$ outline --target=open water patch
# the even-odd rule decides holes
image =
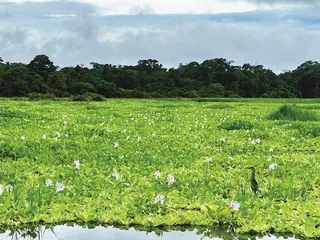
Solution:
[[[270,235],[266,236],[253,236],[255,235],[238,236],[234,233],[232,231],[220,228],[209,229],[201,228],[195,229],[197,228],[174,227],[171,229],[149,229],[141,227],[129,227],[115,228],[117,227],[90,226],[82,227],[77,225],[73,226],[61,225],[60,226],[50,227],[41,226],[16,230],[8,230],[1,234],[0,235],[0,240],[28,240],[32,239],[43,240],[84,240],[91,239],[100,240],[104,239],[113,240],[177,240],[181,239],[186,240],[205,240],[214,239],[243,240],[248,239],[274,240],[278,239],[280,240],[284,239],[293,240],[300,239],[287,236],[286,237]]]

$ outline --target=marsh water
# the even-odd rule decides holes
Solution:
[[[257,239],[269,240],[282,239],[299,239],[292,236],[286,236],[286,237],[270,235],[266,236],[237,236],[236,234],[229,230],[219,228],[211,229],[205,229],[197,228],[189,229],[178,227],[170,229],[142,229],[132,227],[128,229],[111,227],[101,227],[103,226],[93,227],[87,226],[83,227],[76,225],[73,226],[61,225],[60,226],[50,227],[46,227],[42,226],[17,230],[8,230],[0,234],[0,240],[21,240],[25,239],[29,240],[33,239],[42,240],[84,240],[91,239],[100,240],[104,239],[113,240],[181,240],[179,239],[188,240],[198,240],[221,239],[231,240]]]

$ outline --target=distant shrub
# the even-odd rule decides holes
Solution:
[[[165,97],[161,94],[157,92],[152,92],[148,95],[152,98],[163,98]]]
[[[232,91],[230,90],[225,90],[224,93],[223,97],[232,98],[239,98],[240,96]]]
[[[219,83],[212,83],[207,87],[200,90],[198,94],[201,96],[199,97],[223,97],[224,93],[224,86]]]
[[[96,89],[99,94],[109,98],[110,97],[116,97],[117,95],[117,88],[115,84],[110,82],[104,81],[101,82],[101,83],[97,85]]]
[[[117,88],[116,97],[125,98],[130,98],[131,92],[133,90],[128,90],[121,88]]]
[[[96,90],[94,86],[90,83],[80,82],[76,82],[67,88],[69,93],[76,94],[84,94],[88,92],[92,92],[92,93],[96,92]]]
[[[97,94],[90,94],[91,96],[91,100],[94,101],[105,101],[106,99],[103,95]]]
[[[240,96],[239,95],[234,93],[234,94],[229,95],[228,98],[240,98]]]
[[[73,101],[90,101],[91,99],[90,95],[86,93],[85,94],[81,94],[72,96],[71,99]]]
[[[130,96],[130,97],[135,98],[147,98],[149,97],[147,93],[139,91],[135,89],[131,91]]]
[[[74,101],[105,101],[106,99],[105,97],[99,94],[93,93],[85,93],[83,94],[72,96],[71,100]]]
[[[219,127],[220,129],[231,130],[241,130],[241,129],[245,130],[249,130],[254,128],[254,124],[251,122],[247,120],[237,120],[233,121],[226,121],[220,124]]]
[[[168,93],[168,96],[172,98],[183,97],[185,94],[186,93],[182,90],[177,88],[172,90]]]
[[[62,98],[67,98],[71,97],[71,94],[67,92],[61,91],[55,91],[51,94],[53,94],[57,97]]]
[[[301,121],[320,121],[320,117],[316,112],[300,109],[300,108],[296,106],[292,106],[284,105],[285,106],[281,106],[280,109],[272,113],[268,116],[268,119],[275,120],[282,120]]]
[[[193,91],[195,90],[191,91],[190,91],[186,93],[184,97],[191,98],[199,98],[199,93],[198,95],[197,91]]]
[[[260,96],[263,98],[295,98],[296,96],[288,90],[286,89],[281,88],[283,89],[280,89],[276,91],[270,91]]]
[[[28,96],[29,100],[33,101],[44,100],[53,100],[57,97],[53,94],[49,94],[33,93],[29,93]]]

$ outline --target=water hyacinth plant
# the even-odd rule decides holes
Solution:
[[[53,185],[53,184],[52,180],[49,179],[45,181],[45,185],[48,187]]]
[[[58,222],[96,222],[114,225],[130,225],[159,226],[182,225],[210,226],[222,224],[232,226],[238,234],[253,232],[265,233],[269,231],[299,234],[305,237],[320,237],[320,228],[314,227],[320,223],[318,197],[320,179],[319,173],[320,143],[316,133],[320,123],[316,121],[305,122],[268,119],[269,114],[279,108],[285,100],[263,100],[235,99],[224,103],[212,101],[200,102],[190,100],[114,99],[97,103],[77,103],[65,101],[45,101],[31,102],[0,99],[0,226],[18,226],[29,222],[51,224]],[[254,165],[256,179],[259,184],[259,194],[253,194],[251,188],[251,171],[243,170]],[[316,109],[319,103],[314,100],[291,100],[299,102],[299,108]]]
[[[75,169],[79,169],[80,167],[80,161],[79,160],[75,160],[74,162],[75,166]]]
[[[11,185],[7,185],[6,188],[7,193],[8,192],[12,192],[13,190],[13,186]]]
[[[57,182],[56,185],[56,192],[59,192],[64,190],[64,187],[62,183]]]
[[[155,203],[161,202],[159,203],[164,204],[164,196],[160,194],[156,196],[155,199]]]
[[[271,171],[275,169],[278,165],[275,163],[269,165],[269,170]]]
[[[175,180],[173,175],[171,174],[169,174],[167,178],[167,180],[168,184],[172,184]]]
[[[230,205],[231,209],[232,207],[234,211],[239,211],[240,205],[240,203],[236,201],[232,200],[231,204]]]
[[[115,172],[111,175],[114,176],[117,181],[119,178],[119,174],[116,172]]]
[[[157,170],[155,174],[154,173],[155,178],[159,178],[161,175],[161,174],[160,170]]]

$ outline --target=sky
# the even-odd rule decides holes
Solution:
[[[193,61],[203,62],[204,60],[216,58],[225,58],[229,61],[234,61],[237,66],[245,63],[260,64],[278,73],[294,69],[307,60],[319,61],[320,55],[320,0],[72,0],[0,0],[0,57],[6,62],[18,62],[29,63],[36,55],[45,54],[59,67],[72,66],[79,64],[90,66],[90,62],[107,63],[117,65],[134,65],[141,59],[158,59],[166,68],[175,67]]]

